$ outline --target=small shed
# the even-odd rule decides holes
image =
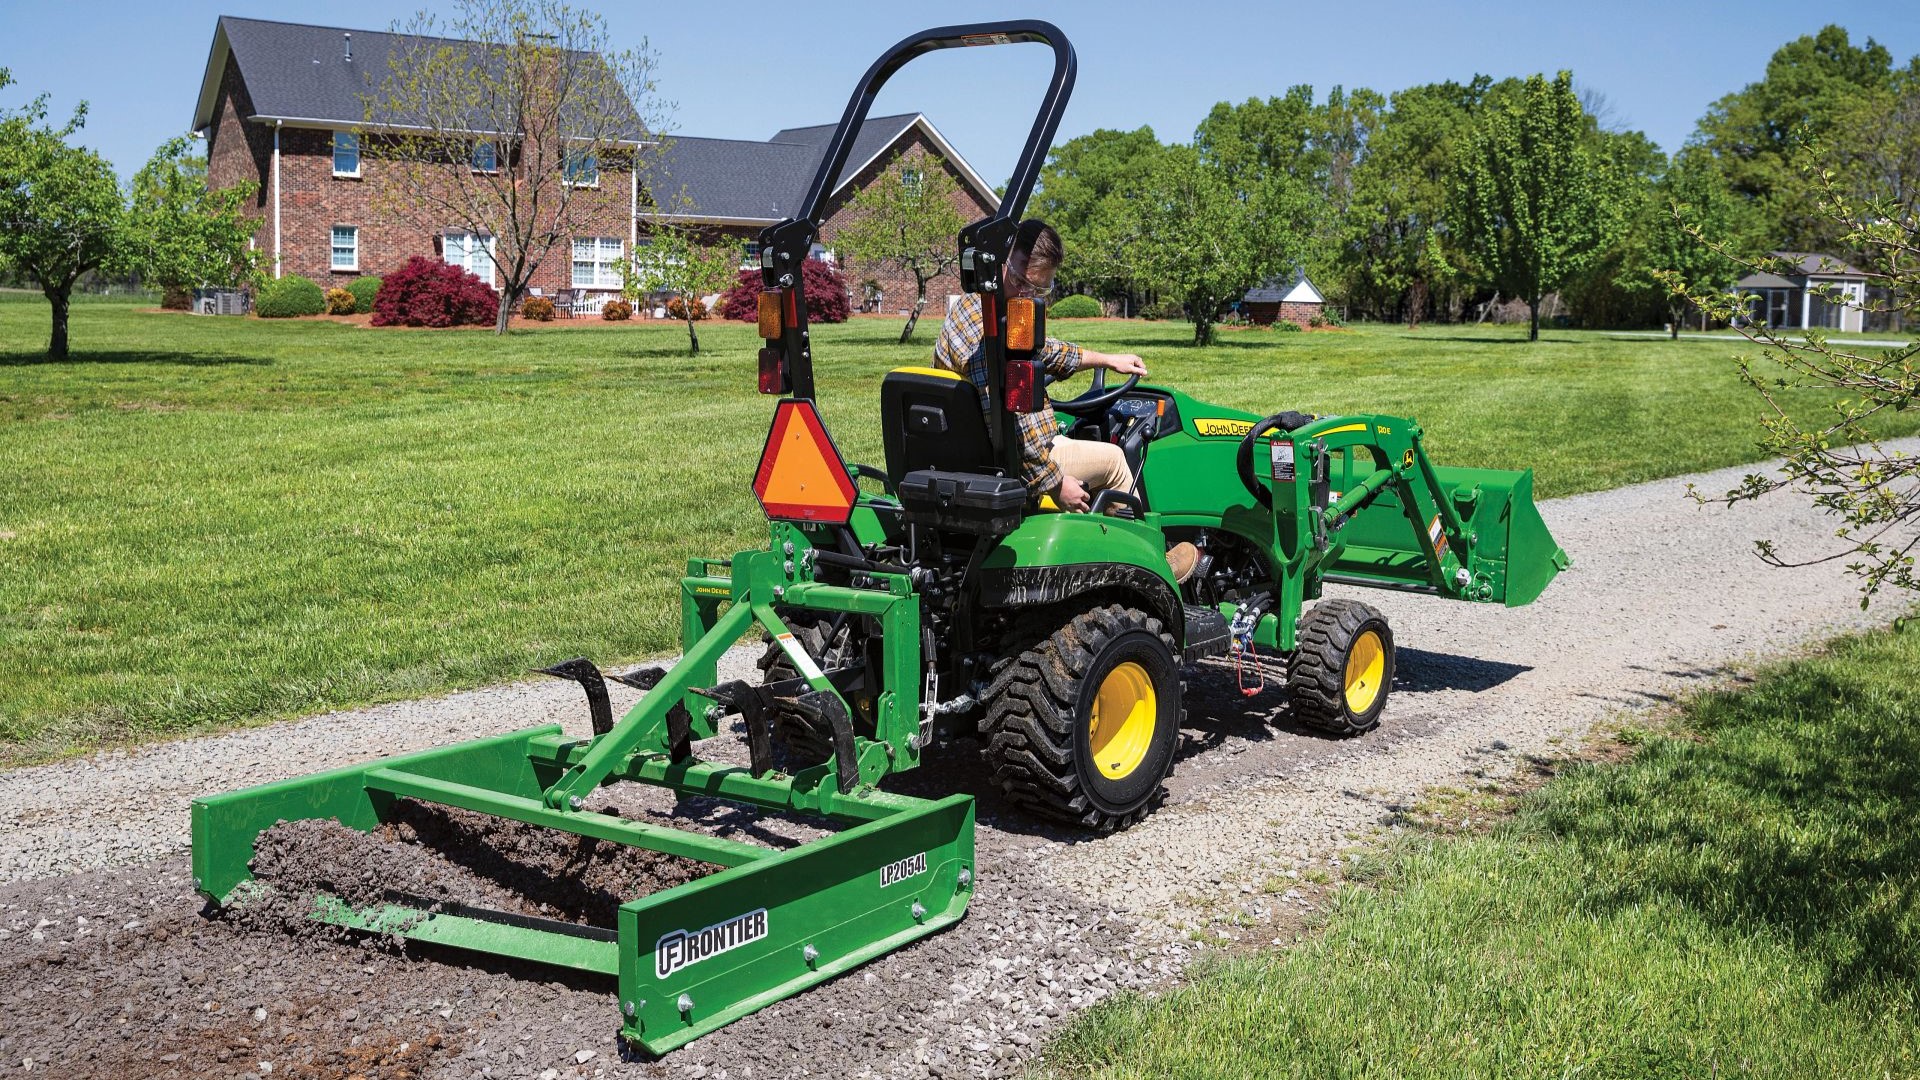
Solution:
[[[1770,254],[1791,264],[1786,274],[1752,273],[1736,281],[1735,290],[1748,297],[1747,317],[1775,329],[1823,328],[1855,333],[1864,330],[1864,303],[1870,275],[1826,254],[1776,251]],[[1839,302],[1830,301],[1823,293],[1838,291]]]
[[[1301,269],[1288,274],[1272,277],[1247,292],[1242,298],[1241,309],[1255,325],[1270,325],[1281,320],[1293,322],[1304,328],[1324,314],[1324,298]]]

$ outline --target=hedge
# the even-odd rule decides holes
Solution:
[[[322,314],[326,308],[325,294],[319,285],[307,278],[297,275],[290,275],[277,279],[269,279],[260,286],[256,295],[254,307],[256,315],[263,318],[281,318]]]
[[[1104,313],[1103,308],[1098,300],[1083,294],[1066,296],[1048,308],[1048,315],[1055,318],[1081,318],[1100,317]]]

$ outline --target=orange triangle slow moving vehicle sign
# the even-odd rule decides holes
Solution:
[[[838,524],[846,524],[857,495],[857,487],[834,446],[813,403],[806,399],[787,399],[780,402],[752,485],[766,515],[771,519]]]

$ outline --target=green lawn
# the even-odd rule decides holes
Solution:
[[[683,326],[532,327],[499,340],[486,332],[375,330],[326,321],[269,322],[162,314],[122,302],[76,305],[70,362],[45,363],[46,306],[17,293],[0,302],[0,762],[26,760],[108,742],[191,731],[485,683],[576,653],[610,661],[672,650],[677,632],[675,582],[687,556],[731,552],[765,536],[748,484],[771,410],[754,389],[752,329],[744,324],[702,326],[707,353],[688,359]],[[1384,411],[1419,417],[1440,462],[1537,469],[1543,498],[1752,459],[1756,409],[1719,343],[1622,341],[1558,331],[1529,346],[1518,330],[1380,327],[1342,333],[1225,332],[1217,348],[1192,350],[1186,324],[1084,322],[1056,328],[1102,349],[1142,353],[1156,376],[1214,401],[1253,410]],[[887,367],[925,360],[935,327],[902,349],[894,319],[818,329],[821,397],[843,451],[878,463],[877,381]]]
[[[1047,1054],[1057,1077],[1580,1077],[1584,1078],[1901,1077],[1920,1075],[1920,803],[1920,627],[1843,642],[1827,655],[1775,668],[1750,689],[1697,700],[1677,735],[1651,740],[1625,765],[1576,767],[1522,803],[1517,819],[1486,837],[1408,843],[1378,864],[1378,884],[1342,891],[1325,926],[1295,949],[1220,964],[1154,1001],[1135,996],[1104,1003],[1078,1019]]]

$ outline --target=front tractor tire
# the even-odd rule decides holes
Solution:
[[[1163,795],[1162,781],[1170,774],[1183,718],[1181,677],[1172,640],[1160,620],[1139,610],[1115,604],[1101,607],[1065,619],[1028,625],[1027,645],[998,668],[987,690],[982,728],[987,740],[985,754],[994,778],[1012,804],[1035,814],[1105,833],[1128,826],[1147,816]]]
[[[1343,598],[1319,601],[1300,621],[1287,678],[1294,718],[1309,726],[1341,737],[1366,733],[1377,727],[1392,685],[1395,663],[1393,638],[1385,616],[1372,606]]]

